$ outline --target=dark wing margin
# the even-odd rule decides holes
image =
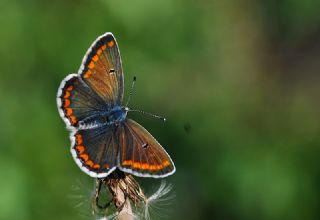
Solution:
[[[82,64],[78,72],[85,83],[95,91],[105,102],[111,106],[120,105],[122,101],[123,97],[124,89],[124,79],[121,60],[120,54],[117,42],[112,33],[109,32],[102,35],[96,39],[88,50],[86,54],[83,59]]]
[[[62,81],[58,90],[57,95],[57,104],[60,116],[65,122],[68,128],[72,129],[78,126],[78,122],[103,110],[105,105],[102,99],[98,96],[80,79],[79,75],[75,74],[70,74]]]
[[[103,178],[107,176],[116,169],[117,165],[119,151],[118,144],[117,129],[113,129],[112,127],[106,125],[95,128],[79,130],[72,132],[71,136],[70,136],[72,144],[71,147],[71,152],[75,161],[82,171],[94,178]]]
[[[175,172],[175,167],[173,162],[168,154],[164,149],[149,132],[136,122],[130,119],[128,119],[122,123],[119,129],[120,160],[119,169],[125,172],[131,173],[137,176],[146,177],[160,178],[168,176]]]

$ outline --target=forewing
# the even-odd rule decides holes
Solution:
[[[145,177],[150,177],[159,178],[167,176],[173,174],[175,171],[175,167],[170,157],[164,149],[149,132],[136,122],[130,119],[125,120],[120,127],[119,135],[120,153],[120,168],[122,171],[131,173],[138,176]]]
[[[124,81],[120,54],[117,43],[112,33],[107,33],[95,39],[96,40],[88,50],[84,58],[81,66],[79,70],[79,73],[84,81],[108,104],[112,106],[121,104],[123,97],[123,85]]]
[[[72,134],[71,139],[72,143],[71,150],[73,156],[80,169],[92,177],[97,178],[103,178],[110,174],[116,167],[117,163],[117,157],[119,150],[117,138],[118,138],[117,130],[112,126],[106,125],[91,129],[84,129],[76,131]]]
[[[62,81],[58,90],[57,98],[57,102],[58,108],[60,115],[64,120],[68,128],[77,127],[79,122],[90,116],[102,111],[105,106],[104,101],[93,91],[85,84],[77,74],[70,74]]]

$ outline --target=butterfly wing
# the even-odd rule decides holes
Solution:
[[[116,168],[118,151],[119,151],[117,137],[118,137],[117,130],[113,126],[106,125],[90,129],[84,129],[78,130],[72,133],[71,138],[72,145],[71,148],[71,152],[75,160],[78,165],[84,172],[92,177],[97,178],[103,178],[110,174]]]
[[[60,115],[64,120],[70,130],[71,129],[78,127],[79,122],[94,121],[95,115],[102,111],[108,110],[114,106],[121,104],[123,97],[123,76],[121,60],[119,50],[114,36],[110,33],[106,33],[96,39],[92,45],[88,50],[84,58],[78,74],[69,74],[61,83],[58,91],[57,102]],[[88,119],[89,116],[90,120],[83,121],[84,119]]]
[[[164,149],[153,137],[149,132],[136,122],[130,119],[128,119],[122,123],[119,129],[120,160],[119,169],[125,172],[128,172],[138,176],[145,177],[150,177],[159,178],[167,176],[173,174],[175,171],[175,167],[170,157]]]
[[[123,74],[120,54],[117,43],[112,33],[106,33],[96,39],[92,45],[88,50],[84,58],[81,66],[79,70],[81,77],[86,84],[108,104],[112,107],[113,106],[121,104],[123,98],[124,88],[124,79]]]
[[[64,120],[68,128],[74,128],[78,126],[79,122],[90,116],[94,115],[102,111],[105,107],[104,101],[82,81],[78,74],[70,74],[62,81],[58,90],[57,98],[57,102],[58,108],[60,115]]]

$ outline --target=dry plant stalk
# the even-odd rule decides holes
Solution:
[[[173,198],[174,195],[166,197],[172,189],[172,185],[167,185],[163,180],[157,191],[147,198],[144,193],[135,179],[133,175],[127,174],[117,170],[109,175],[108,177],[101,179],[97,179],[96,184],[96,191],[93,205],[93,212],[99,214],[103,213],[103,217],[99,219],[102,220],[113,219],[116,217],[120,220],[132,220],[137,218],[135,217],[151,220],[150,211],[155,208],[159,210],[162,204],[163,205],[167,206],[169,201]],[[101,189],[105,189],[106,192],[111,194],[111,200],[104,204],[100,204],[101,202],[100,194]]]
[[[107,209],[111,206],[112,202],[117,211],[117,215],[120,220],[134,220],[134,214],[132,210],[131,204],[136,206],[140,203],[146,203],[147,199],[141,189],[139,185],[135,180],[132,175],[128,175],[121,172],[115,172],[107,178],[101,179],[97,179],[96,187],[95,204],[94,204],[99,210]],[[111,194],[111,201],[103,205],[100,204],[99,201],[100,192],[102,187],[106,187]]]

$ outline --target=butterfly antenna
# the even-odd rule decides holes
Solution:
[[[147,112],[146,112],[142,110],[133,109],[129,109],[130,112],[138,112],[142,114],[150,116],[161,120],[164,122],[166,121],[166,118],[161,116],[157,115]]]
[[[128,99],[126,105],[127,108],[129,103],[134,90],[134,86],[136,81],[136,76],[134,76],[133,79],[131,86],[131,87]]]

